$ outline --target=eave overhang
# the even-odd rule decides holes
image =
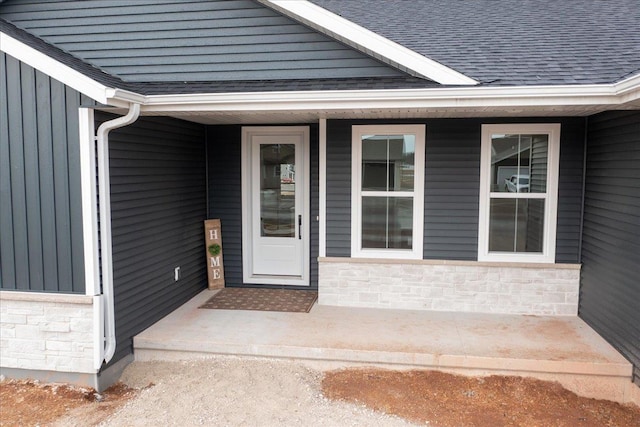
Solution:
[[[259,92],[241,93],[170,95],[158,95],[146,96],[116,89],[107,91],[108,100],[114,100],[141,103],[145,111],[157,111],[167,108],[176,110],[209,111],[240,110],[257,109],[266,111],[289,110],[312,110],[392,108],[503,107],[521,106],[620,105],[640,99],[640,74],[617,83],[604,85],[487,87],[369,90]]]
[[[418,110],[439,109],[510,109],[520,107],[530,111],[535,108],[583,106],[597,106],[602,111],[632,104],[634,108],[640,108],[640,73],[613,84],[546,86],[508,86],[503,87],[463,86],[416,89],[295,91],[285,91],[151,95],[146,95],[103,84],[0,31],[0,50],[33,67],[104,105],[116,107],[126,107],[132,103],[141,104],[141,114],[161,114],[165,112],[239,112],[318,111],[320,116],[333,111],[355,110],[360,112],[408,109]]]

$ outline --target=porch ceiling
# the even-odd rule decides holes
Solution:
[[[571,106],[551,106],[547,107],[531,106],[499,107],[481,107],[425,108],[391,108],[369,109],[337,109],[262,111],[257,110],[243,111],[143,111],[142,115],[153,116],[168,116],[208,125],[237,124],[312,123],[317,122],[319,118],[330,119],[397,119],[432,118],[464,118],[487,117],[520,117],[589,116],[611,109],[611,105],[573,105]],[[614,109],[625,110],[631,110],[640,109],[640,100],[618,106]]]

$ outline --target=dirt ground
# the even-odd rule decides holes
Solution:
[[[364,404],[372,409],[396,415],[417,423],[443,427],[476,426],[522,426],[567,427],[640,426],[640,407],[629,405],[622,405],[609,401],[591,399],[580,397],[556,383],[511,376],[465,377],[434,371],[409,371],[405,372],[364,369],[327,372],[322,383],[323,393],[329,398]]]
[[[6,380],[0,383],[0,426],[91,425],[127,426],[132,425],[302,425],[311,426],[374,425],[378,426],[425,425],[444,427],[496,426],[640,426],[640,407],[580,397],[554,383],[516,377],[464,377],[432,371],[394,371],[374,369],[353,369],[325,372],[314,371],[291,362],[231,359],[221,359],[202,361],[178,362],[135,362],[126,369],[121,382],[98,395],[94,390],[28,381]]]
[[[130,388],[122,383],[117,383],[99,395],[94,389],[77,387],[61,384],[47,384],[29,380],[5,380],[0,383],[0,426],[40,426],[49,425],[70,413],[79,412],[83,413],[88,425],[96,425],[138,394],[137,390]]]

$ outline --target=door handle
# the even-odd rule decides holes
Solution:
[[[301,233],[302,227],[302,216],[300,215],[298,215],[298,224],[299,238],[301,241],[302,237]]]

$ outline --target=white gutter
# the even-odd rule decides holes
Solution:
[[[459,87],[412,89],[365,90],[250,92],[161,95],[144,96],[116,89],[109,91],[110,100],[121,101],[141,103],[143,112],[186,111],[212,112],[217,111],[297,111],[396,108],[444,108],[521,107],[619,105],[640,99],[640,75],[636,75],[614,84],[585,85],[496,87]]]
[[[256,92],[183,94],[175,95],[157,95],[147,96],[126,90],[107,87],[0,31],[0,50],[33,67],[105,105],[126,108],[132,103],[141,104],[143,112],[188,111],[210,112],[219,111],[249,111],[253,110],[272,111],[302,111],[321,110],[330,111],[350,109],[411,108],[456,108],[586,106],[615,106],[640,100],[640,73],[613,84],[548,86],[506,86],[502,87],[460,86],[456,87],[413,89]],[[288,7],[295,6],[298,1],[286,2]],[[265,2],[274,3],[268,0],[259,0]]]
[[[111,227],[110,185],[109,168],[109,145],[108,136],[110,131],[119,128],[126,126],[136,121],[140,113],[140,104],[132,103],[129,108],[127,115],[102,123],[97,130],[98,184],[98,188],[100,211],[100,240],[101,254],[102,288],[104,307],[104,319],[105,337],[104,360],[108,363],[114,355],[116,347],[113,281],[113,273]]]

